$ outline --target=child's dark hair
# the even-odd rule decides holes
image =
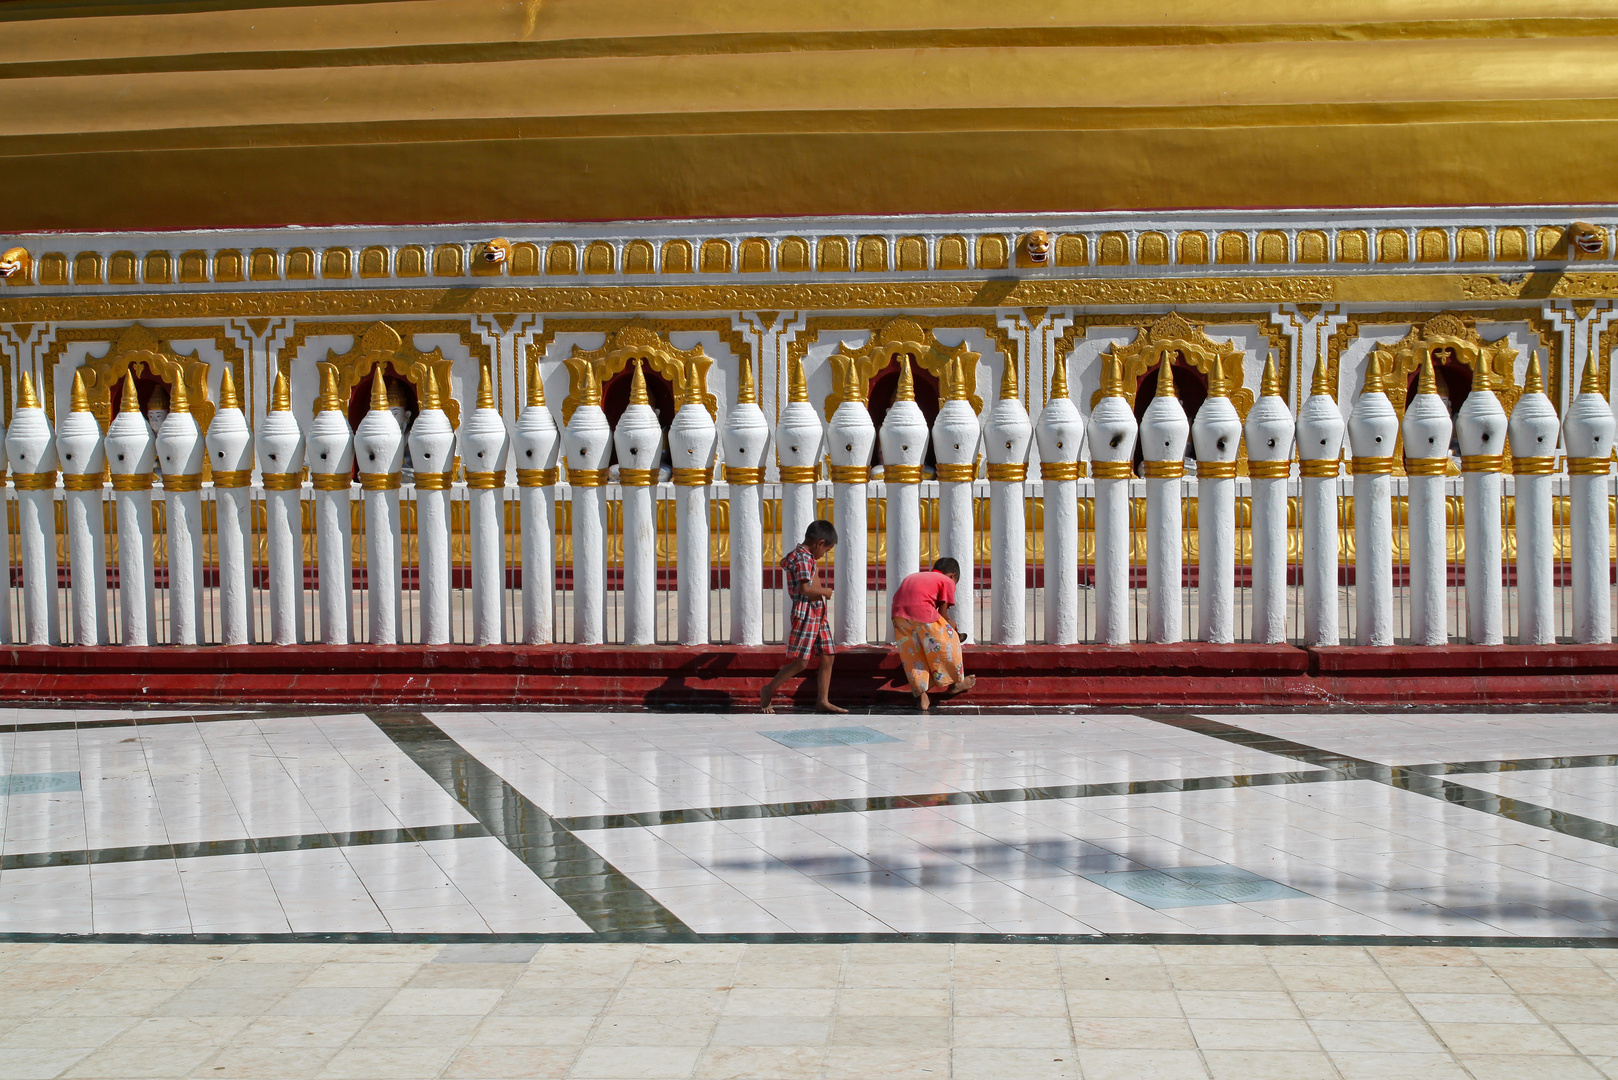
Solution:
[[[948,576],[951,575],[960,577],[960,566],[956,559],[949,557],[942,557],[933,564],[932,571]]]
[[[815,520],[807,527],[803,542],[807,545],[819,542],[824,542],[835,547],[838,541],[837,531],[832,522],[824,520]]]

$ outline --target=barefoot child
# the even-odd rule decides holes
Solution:
[[[960,570],[957,560],[946,557],[938,560],[931,570],[912,574],[904,578],[894,593],[891,610],[900,660],[919,708],[923,711],[931,709],[930,693],[940,691],[945,698],[970,690],[975,683],[974,677],[964,675],[961,642],[949,611],[955,602]]]
[[[829,703],[829,690],[834,656],[825,601],[832,596],[832,589],[819,584],[817,564],[837,543],[837,531],[831,522],[816,519],[806,530],[804,541],[781,560],[792,601],[790,616],[790,630],[787,646],[788,661],[761,692],[761,708],[764,713],[773,713],[772,699],[783,683],[803,671],[812,657],[819,656],[817,711],[843,714],[846,710]]]

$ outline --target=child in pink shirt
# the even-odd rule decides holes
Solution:
[[[894,592],[891,602],[891,613],[900,659],[918,706],[923,712],[930,709],[930,693],[942,689],[946,698],[970,690],[975,683],[974,677],[964,675],[961,639],[948,613],[955,601],[960,572],[957,561],[948,557],[937,560],[932,569],[907,576]]]

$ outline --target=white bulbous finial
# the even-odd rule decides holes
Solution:
[[[1509,417],[1508,430],[1513,455],[1517,457],[1536,457],[1547,458],[1554,455],[1560,423],[1550,399],[1544,392],[1537,354],[1530,357],[1524,388]]]
[[[1192,434],[1198,462],[1234,462],[1238,456],[1243,429],[1242,420],[1229,397],[1220,362],[1216,360],[1216,370],[1210,382],[1210,393],[1199,409],[1192,426]]]
[[[1296,427],[1299,461],[1335,461],[1340,459],[1346,428],[1340,408],[1330,393],[1326,366],[1324,359],[1317,361],[1310,393],[1300,408]]]
[[[486,363],[480,369],[480,380],[476,407],[462,425],[459,435],[459,443],[462,466],[470,473],[489,473],[504,474],[510,443],[510,437],[504,421],[494,403],[491,373]]]
[[[641,358],[635,358],[630,399],[613,432],[613,442],[617,452],[619,469],[654,470],[660,467],[663,432],[656,412],[651,406],[645,383]]]
[[[454,449],[456,436],[448,416],[443,408],[435,373],[428,369],[426,392],[421,401],[421,407],[407,437],[413,468],[419,484],[430,483],[422,478],[428,475],[439,476],[452,472],[454,465]]]
[[[1120,359],[1110,352],[1103,357],[1102,394],[1093,407],[1087,425],[1087,436],[1092,463],[1132,463],[1139,432],[1139,424],[1124,393]]]
[[[1615,431],[1618,427],[1610,404],[1600,391],[1597,360],[1592,357],[1587,362],[1578,392],[1574,397],[1563,422],[1566,454],[1571,457],[1606,459],[1611,457],[1614,444]]]
[[[1015,360],[1008,358],[1003,367],[1000,395],[990,409],[984,425],[984,443],[987,460],[993,465],[1026,463],[1033,434],[1032,425],[1018,392],[1017,369]]]
[[[1243,432],[1250,462],[1285,462],[1291,459],[1294,439],[1294,421],[1283,397],[1278,373],[1273,360],[1267,361],[1258,399],[1249,410],[1243,425]]]
[[[1474,374],[1473,386],[1456,417],[1456,427],[1463,457],[1482,455],[1497,456],[1504,452],[1507,432],[1507,418],[1503,407],[1494,391],[1493,379],[1484,362]]]
[[[611,455],[613,434],[601,405],[601,389],[591,361],[585,360],[580,401],[567,423],[563,436],[565,462],[570,473],[580,471],[593,472],[606,469]]]
[[[373,369],[371,404],[354,433],[354,453],[360,474],[383,475],[400,473],[403,467],[404,435],[401,425],[390,410],[387,398],[383,363],[379,360]]]
[[[1405,459],[1416,460],[1448,459],[1453,426],[1447,403],[1438,393],[1429,355],[1423,362],[1416,393],[1408,400],[1402,425]]]
[[[703,398],[701,380],[696,360],[692,359],[686,373],[686,392],[673,420],[667,437],[673,469],[707,469],[714,462],[718,435],[716,426]]]
[[[1078,461],[1082,451],[1085,433],[1085,422],[1069,393],[1066,372],[1066,359],[1058,358],[1055,365],[1049,399],[1040,414],[1035,433],[1041,461],[1049,463],[1068,463]]]
[[[131,374],[125,380],[120,410],[110,423],[104,442],[107,463],[113,475],[140,475],[153,473],[155,466],[155,439],[146,418],[140,409],[135,391],[134,378]]]
[[[278,373],[273,385],[271,405],[255,434],[255,449],[261,471],[268,474],[284,474],[301,473],[305,450],[304,435],[291,410],[290,388],[285,375]]]
[[[334,368],[323,368],[323,391],[318,410],[308,432],[306,451],[307,463],[312,474],[349,476],[354,466],[353,433],[339,399]]]
[[[1398,418],[1386,394],[1379,359],[1374,354],[1367,358],[1366,376],[1363,389],[1353,408],[1347,424],[1350,443],[1354,456],[1360,458],[1389,458],[1393,454],[1398,431]]]
[[[814,467],[818,464],[825,433],[821,420],[809,402],[801,360],[793,356],[789,361],[789,385],[788,402],[779,415],[774,438],[777,459],[780,465],[791,468]]]
[[[961,358],[957,357],[951,363],[946,399],[941,405],[933,423],[932,438],[935,459],[938,464],[958,466],[975,464],[981,434],[978,418],[968,397]]]
[[[205,444],[210,464],[215,473],[228,472],[243,472],[252,468],[252,435],[241,408],[231,367],[227,362],[221,376],[221,398],[205,436]]]
[[[81,372],[75,372],[70,410],[58,426],[56,434],[57,450],[63,473],[71,475],[92,475],[101,473],[105,463],[102,434],[99,425],[90,410]]]
[[[849,359],[843,398],[829,422],[827,436],[827,452],[834,466],[869,466],[876,439],[876,430],[863,397],[864,388],[859,383],[852,359]]]
[[[560,452],[561,438],[557,425],[545,402],[537,357],[529,364],[526,405],[519,414],[513,438],[518,470],[544,470],[556,468]]]
[[[910,356],[906,354],[900,357],[900,378],[896,395],[885,416],[879,435],[884,466],[920,467],[924,459],[929,432],[924,415],[914,398],[913,379]]]
[[[156,444],[159,471],[165,476],[196,476],[201,474],[205,450],[201,430],[191,410],[183,373],[176,380],[170,399],[170,410],[157,431]]]
[[[58,463],[52,430],[47,416],[34,394],[30,374],[24,371],[21,380],[19,401],[14,411],[11,425],[4,440],[13,473],[20,474],[52,473],[56,471]]]
[[[1190,431],[1190,423],[1173,387],[1171,354],[1163,354],[1160,361],[1157,392],[1149,404],[1141,420],[1139,435],[1144,462],[1183,462]]]
[[[726,415],[721,440],[726,465],[735,468],[758,468],[764,466],[771,439],[770,427],[753,391],[753,382],[750,362],[743,358],[740,364],[737,399]]]

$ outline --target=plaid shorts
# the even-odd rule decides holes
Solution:
[[[795,600],[792,606],[790,633],[787,643],[787,654],[789,658],[807,660],[817,655],[833,655],[835,650],[831,640],[829,621],[824,601]]]

